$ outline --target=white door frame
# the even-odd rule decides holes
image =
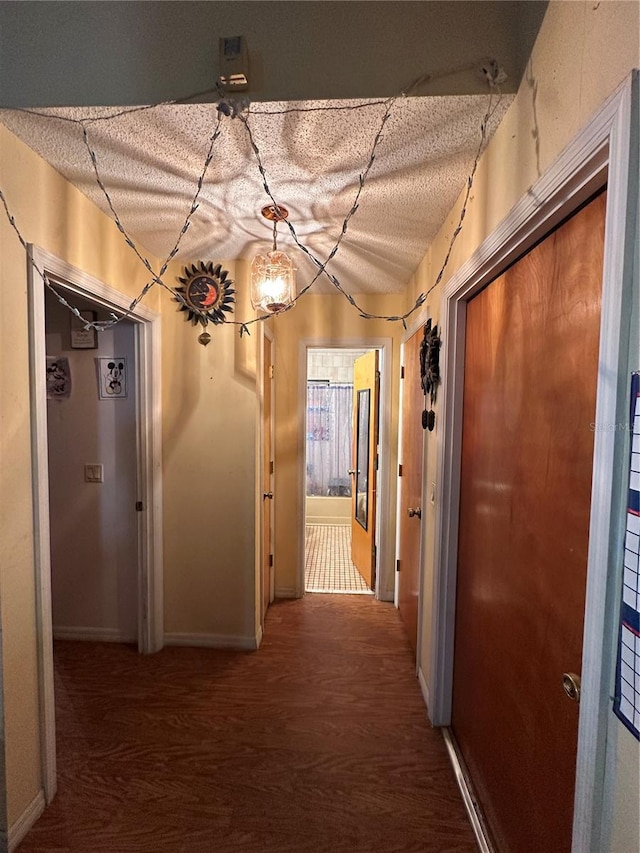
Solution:
[[[627,370],[629,343],[629,322],[633,277],[633,246],[626,232],[627,215],[633,221],[635,201],[630,194],[630,147],[632,91],[638,92],[636,71],[612,95],[551,166],[445,286],[442,299],[442,409],[439,415],[438,480],[436,523],[436,568],[434,575],[430,679],[431,719],[435,725],[448,726],[451,716],[461,445],[466,302],[606,183],[608,187],[605,236],[599,367],[597,376],[596,423],[613,424],[624,421],[628,400]],[[622,464],[624,437],[618,430],[595,430],[578,746],[572,853],[585,853],[601,849],[605,803],[605,753],[615,629],[613,619],[616,564],[621,548],[617,509],[620,505],[615,470]]]
[[[259,565],[259,582],[257,586],[259,598],[258,608],[260,616],[258,623],[260,643],[264,632],[265,615],[263,613],[264,575],[264,517],[263,504],[265,491],[274,494],[270,515],[270,538],[272,554],[274,550],[275,536],[274,521],[277,496],[274,492],[274,471],[270,474],[268,484],[264,480],[264,431],[265,427],[263,413],[264,395],[265,339],[271,343],[271,363],[275,368],[275,346],[273,332],[263,325],[259,379],[259,391],[261,403],[258,413],[259,422],[257,431],[259,446],[257,450],[257,456],[259,467],[257,481],[260,485],[257,494],[257,511],[258,523],[257,528],[260,532]],[[270,432],[270,443],[272,458],[274,457],[275,441],[275,397],[273,380],[272,378],[270,422],[267,426]],[[270,568],[269,591],[269,603],[273,602],[275,596],[274,573],[275,556]]]
[[[32,476],[34,511],[35,565],[37,599],[37,630],[40,706],[41,752],[44,794],[48,804],[56,793],[56,760],[49,508],[45,324],[45,286],[34,265],[62,284],[65,291],[88,298],[118,312],[129,307],[131,298],[40,248],[30,245],[28,249],[29,336],[32,451]],[[160,381],[160,315],[139,304],[129,316],[136,325],[136,344],[138,497],[143,503],[144,511],[139,513],[138,560],[138,647],[141,652],[151,653],[163,648],[161,412]]]
[[[419,553],[418,560],[418,590],[416,650],[415,669],[426,706],[430,706],[429,692],[421,665],[421,652],[424,627],[423,621],[425,570],[425,557],[427,550],[426,523],[427,511],[425,504],[425,498],[428,493],[428,485],[429,473],[427,463],[427,445],[428,431],[423,429],[422,456],[421,508]],[[406,365],[405,348],[407,341],[422,329],[431,315],[428,303],[418,310],[407,325],[400,348],[400,366],[401,372]],[[400,386],[398,420],[398,464],[404,465],[403,429],[405,386],[404,379],[400,379]],[[401,535],[402,479],[398,472],[397,481],[396,550],[396,567],[400,556]],[[395,577],[394,604],[397,608],[399,604],[399,574],[396,570]]]
[[[391,400],[392,338],[359,337],[354,338],[337,338],[303,339],[299,343],[298,386],[298,409],[300,413],[298,437],[299,447],[298,460],[298,568],[295,595],[300,598],[305,592],[305,508],[306,486],[306,416],[307,384],[307,354],[309,349],[378,349],[382,355],[380,375],[379,426],[379,446],[386,449],[380,456],[380,467],[378,473],[376,511],[376,568],[375,597],[381,600],[393,601],[395,576],[395,563],[392,552],[390,561],[386,559],[394,534],[389,521],[391,517],[391,504],[389,496],[390,474],[390,459],[389,444],[391,421]]]

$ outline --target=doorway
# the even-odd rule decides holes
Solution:
[[[126,319],[102,332],[73,328],[70,312],[49,289],[45,294],[45,323],[48,384],[47,419],[53,639],[138,643],[138,521],[135,507],[137,499],[137,411],[135,324]],[[109,320],[108,311],[93,301],[76,296],[72,301],[88,320]],[[109,384],[101,387],[105,375]]]
[[[45,312],[45,287],[41,276],[35,269],[41,270],[64,291],[70,302],[95,305],[95,309],[121,315],[127,311],[133,334],[133,360],[136,364],[135,383],[135,446],[134,466],[136,471],[136,575],[137,629],[133,638],[141,652],[149,653],[159,650],[163,644],[161,438],[160,405],[160,316],[145,306],[137,305],[133,311],[128,311],[131,298],[36,246],[29,246],[28,270],[31,384],[30,391],[32,418],[34,524],[36,541],[35,564],[38,598],[36,611],[39,673],[41,753],[44,796],[48,804],[56,793],[56,746],[53,647],[52,592],[47,407]],[[86,459],[94,478],[104,477],[104,469],[100,470],[101,459]],[[94,391],[98,398],[98,373],[96,369]],[[114,406],[126,401],[110,401]]]
[[[422,521],[425,433],[422,423],[422,416],[425,400],[420,371],[420,355],[424,334],[422,325],[404,341],[401,377],[401,463],[399,467],[399,498],[397,582],[397,605],[412,649],[417,660],[418,650],[421,572],[422,538],[423,530]]]
[[[472,298],[607,183],[607,192],[601,322],[595,421],[613,423],[620,419],[620,411],[628,411],[628,386],[619,381],[629,358],[629,329],[625,325],[626,306],[630,304],[633,282],[628,262],[634,249],[624,226],[630,210],[635,211],[635,197],[628,195],[630,168],[638,168],[635,159],[629,159],[629,122],[632,86],[627,79],[545,173],[445,286],[442,303],[443,375],[440,448],[438,454],[438,486],[436,492],[436,544],[430,663],[428,686],[431,698],[430,717],[434,725],[450,725],[454,658],[454,619],[459,529],[464,364],[466,336],[467,305]],[[610,645],[613,634],[613,608],[608,607],[617,579],[610,560],[618,541],[616,514],[624,504],[618,489],[617,474],[626,459],[623,439],[617,432],[596,431],[594,435],[593,466],[582,659],[582,686],[580,694],[576,781],[573,805],[572,851],[599,849],[607,828],[608,799],[613,780],[611,766],[603,772],[609,749],[607,726],[611,672]],[[445,737],[481,848],[486,850],[484,832],[447,729]]]
[[[467,306],[452,722],[450,727],[466,765],[497,851],[570,851],[578,733],[579,687],[569,693],[565,682],[580,684],[594,433],[581,427],[595,420],[606,195],[600,194],[472,299]],[[554,372],[539,372],[549,348],[556,354]],[[535,819],[530,820],[532,800],[535,804]]]
[[[372,594],[373,590],[355,566],[352,557],[352,507],[354,496],[354,364],[368,352],[365,348],[308,348],[306,373],[305,490],[305,592],[318,592],[348,594]]]

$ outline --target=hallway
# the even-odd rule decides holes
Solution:
[[[396,609],[369,596],[309,595],[302,599],[276,602],[267,613],[265,638],[259,653],[169,647],[155,656],[141,657],[130,646],[61,642],[56,649],[56,675],[59,789],[55,800],[19,848],[20,853],[246,853],[335,853],[353,851],[360,853],[473,853],[476,847],[440,732],[430,727],[414,670],[413,659]]]

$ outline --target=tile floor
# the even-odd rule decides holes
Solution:
[[[305,544],[305,590],[311,592],[366,594],[373,594],[350,560],[351,536],[350,525],[325,525],[307,524]]]

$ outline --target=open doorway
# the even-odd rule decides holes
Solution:
[[[368,350],[349,348],[308,348],[306,382],[305,501],[305,592],[324,592],[348,594],[374,594],[372,576],[362,575],[352,560],[352,519],[358,483],[354,453],[354,366],[357,360],[367,354]],[[369,454],[376,453],[372,446]]]
[[[50,290],[45,291],[45,331],[47,366],[47,421],[51,563],[52,617],[54,639],[138,643],[138,589],[137,448],[138,416],[136,379],[135,324],[127,319],[101,332],[74,327],[69,310],[63,306]],[[107,321],[110,313],[94,301],[76,295],[74,304],[88,320]]]
[[[121,584],[119,571],[116,590],[120,587],[111,616],[122,621],[114,627],[108,625],[97,607],[91,615],[94,625],[61,625],[61,621],[69,619],[74,607],[83,607],[84,587],[95,568],[92,559],[86,561],[73,590],[73,600],[57,604],[52,599],[52,538],[50,534],[49,450],[58,452],[58,446],[49,448],[48,406],[59,401],[47,399],[47,357],[53,355],[53,351],[70,346],[67,352],[55,351],[56,362],[69,357],[71,346],[71,315],[68,311],[57,332],[55,319],[47,331],[46,320],[45,283],[29,262],[30,387],[34,457],[33,494],[34,494],[35,564],[38,593],[36,620],[37,622],[43,796],[48,804],[56,793],[56,725],[54,695],[53,627],[56,619],[59,637],[69,633],[59,629],[96,628],[107,633],[91,639],[131,639],[141,652],[151,653],[163,647],[163,606],[162,606],[162,489],[161,489],[161,423],[160,423],[160,315],[141,305],[130,308],[130,297],[43,250],[30,245],[28,255],[68,299],[79,306],[91,306],[87,310],[106,311],[109,316],[126,312],[129,324],[107,341],[106,370],[117,355],[110,396],[121,395],[119,400],[104,400],[111,405],[103,408],[104,425],[108,432],[108,407],[114,415],[116,406],[133,402],[134,442],[129,442],[129,458],[120,460],[126,466],[133,466],[135,533],[132,528],[130,541],[135,543],[135,551],[123,556],[122,569],[127,578],[135,577],[133,590]],[[98,407],[104,378],[95,359],[97,350],[83,353],[83,364],[79,361],[71,372],[66,365],[72,388],[74,374],[84,388],[80,396],[92,397],[93,405]],[[85,484],[98,490],[93,493],[95,499],[101,488],[107,485],[106,458],[81,458],[81,477],[85,480],[85,463],[89,476],[99,481]],[[75,518],[78,506],[65,505],[64,497],[60,504],[62,524]],[[68,553],[79,544],[73,535],[66,537]],[[54,373],[63,386],[64,367],[59,363]],[[103,526],[102,517],[97,529],[104,527],[107,537],[112,536],[112,522]],[[76,439],[60,441],[65,452]],[[134,565],[132,574],[125,561],[133,555]],[[77,423],[76,430],[80,437],[87,424]],[[135,373],[127,375],[128,357]],[[116,457],[120,451],[119,442],[113,446]],[[53,473],[59,460],[51,460]],[[80,618],[87,619],[87,611]]]

